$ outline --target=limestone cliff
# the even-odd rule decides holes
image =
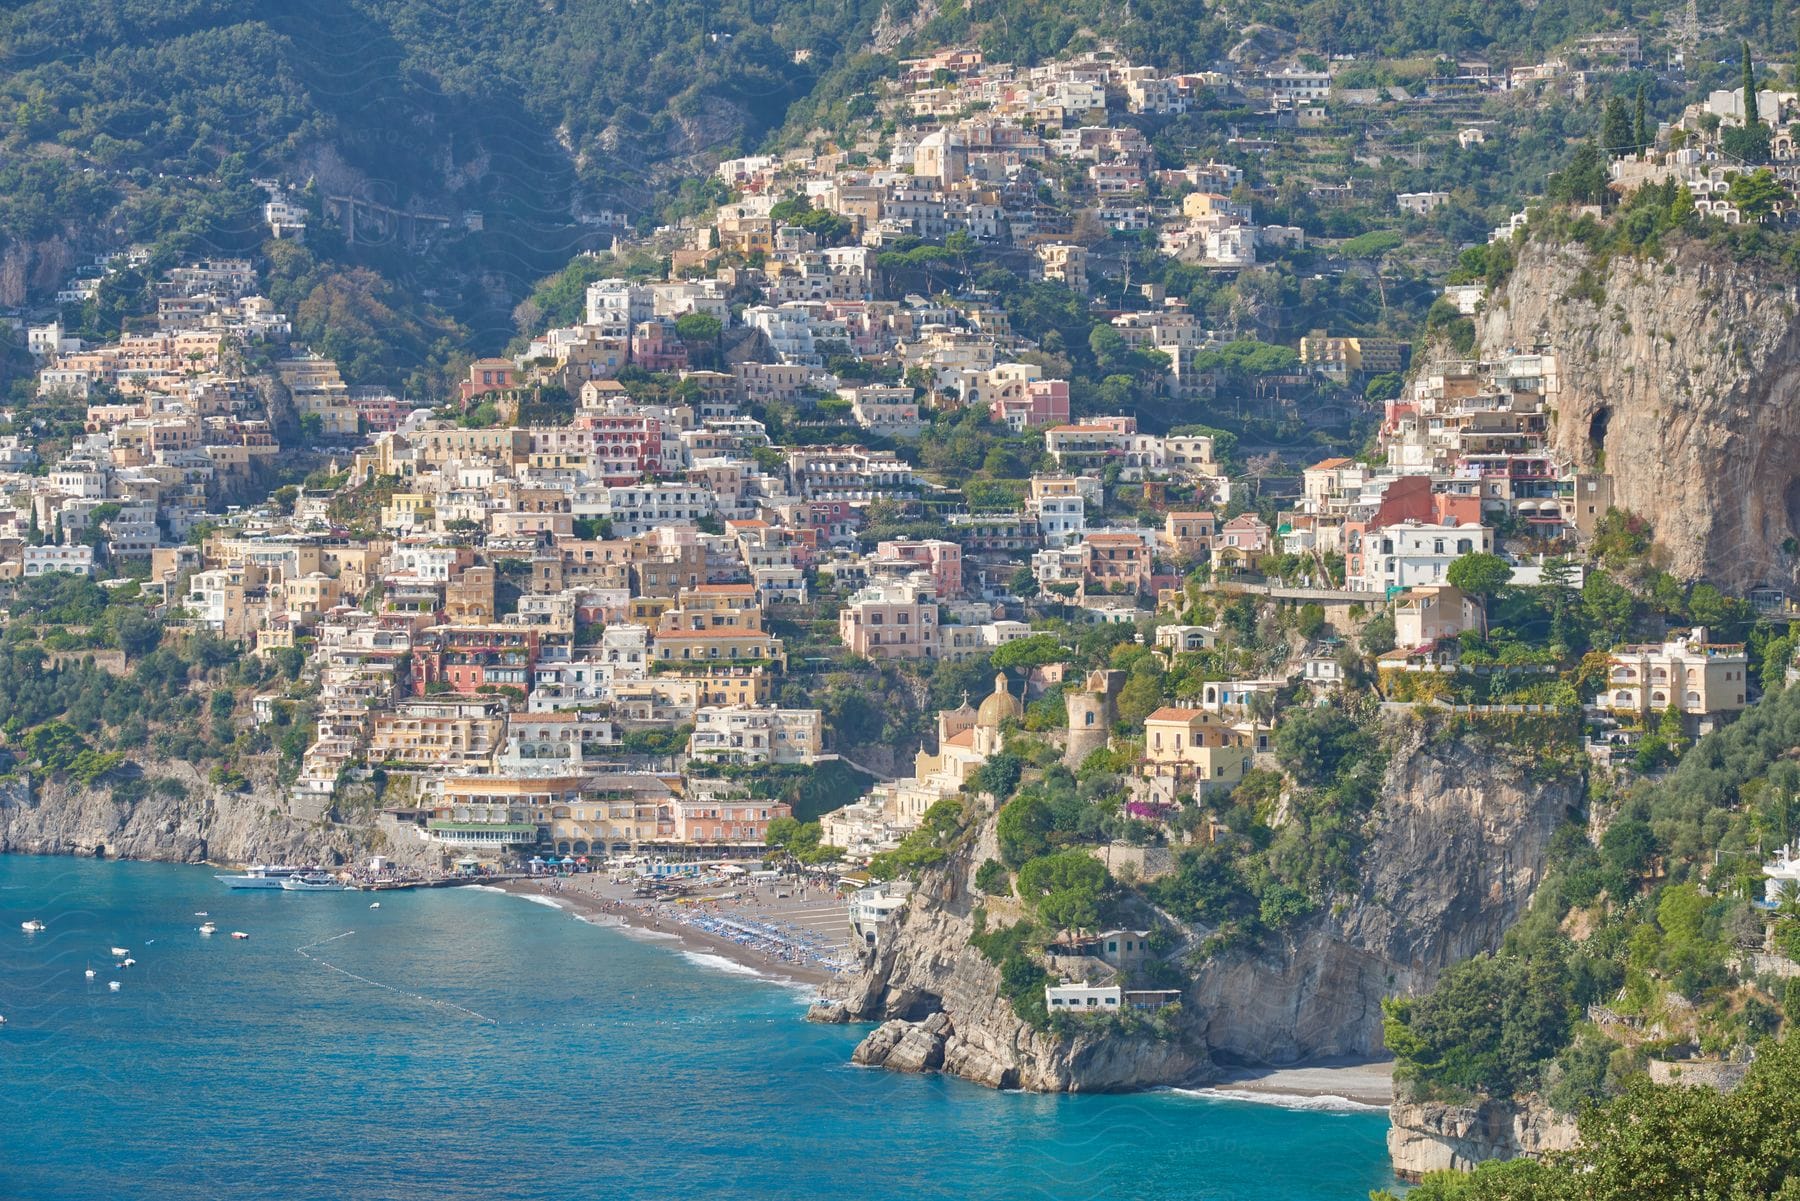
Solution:
[[[158,762],[144,765],[148,774],[180,781],[187,793],[178,799],[156,793],[139,800],[118,799],[106,785],[85,788],[63,779],[14,778],[0,785],[0,853],[64,854],[161,861],[237,863],[268,862],[339,864],[371,851],[405,857],[416,848],[416,841],[391,837],[373,821],[336,821],[322,805],[295,806],[270,780],[258,780],[244,793],[215,787],[187,763]]]
[[[1598,268],[1584,247],[1528,242],[1508,283],[1490,299],[1478,326],[1484,355],[1542,347],[1559,357],[1560,383],[1551,430],[1554,448],[1585,470],[1602,469],[1612,477],[1615,505],[1651,520],[1676,576],[1701,577],[1739,593],[1758,584],[1793,585],[1799,560],[1783,548],[1800,530],[1800,288],[1767,267],[1741,263],[1699,241],[1677,240],[1657,260],[1615,256]]]
[[[1452,1170],[1467,1171],[1487,1160],[1542,1156],[1550,1152],[1572,1149],[1578,1140],[1575,1119],[1556,1113],[1535,1097],[1502,1100],[1488,1099],[1462,1104],[1416,1101],[1398,1097],[1390,1110],[1389,1155],[1397,1175],[1413,1181],[1429,1172]]]
[[[1466,737],[1433,739],[1411,716],[1392,719],[1390,763],[1377,812],[1371,816],[1359,890],[1270,945],[1217,955],[1195,966],[1183,991],[1181,1015],[1172,1036],[1082,1033],[1067,1039],[1029,1027],[998,994],[998,971],[968,943],[979,895],[971,883],[974,867],[996,851],[991,817],[972,846],[925,874],[885,947],[838,996],[851,1019],[886,1022],[858,1050],[857,1061],[920,1070],[936,1067],[987,1085],[1052,1091],[1110,1090],[1206,1080],[1224,1063],[1283,1064],[1326,1056],[1382,1054],[1380,999],[1427,990],[1446,966],[1498,944],[1505,929],[1521,914],[1540,878],[1551,833],[1583,797],[1580,778],[1534,779],[1530,753]]]

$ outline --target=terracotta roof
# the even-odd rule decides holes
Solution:
[[[1209,716],[1205,710],[1192,708],[1162,707],[1147,716],[1146,721],[1190,722],[1197,717]]]

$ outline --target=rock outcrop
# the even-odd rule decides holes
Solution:
[[[1000,994],[999,970],[969,943],[980,895],[971,881],[975,866],[997,853],[992,819],[946,864],[925,873],[893,931],[859,976],[838,986],[837,1000],[852,1020],[883,1022],[857,1052],[857,1062],[891,1065],[906,1025],[945,1019],[930,1032],[942,1040],[942,1070],[986,1085],[1044,1091],[1106,1091],[1210,1080],[1219,1063],[1285,1064],[1326,1056],[1381,1056],[1381,998],[1428,990],[1446,966],[1498,944],[1505,929],[1521,915],[1540,877],[1551,834],[1583,798],[1580,776],[1537,778],[1531,755],[1519,749],[1483,745],[1470,737],[1435,741],[1410,717],[1396,721],[1382,800],[1371,822],[1360,893],[1301,925],[1284,941],[1215,956],[1194,971],[1183,992],[1181,1013],[1160,1030],[1104,1028],[1065,1037],[1027,1025]],[[929,1059],[909,1049],[906,1065]]]
[[[1575,1118],[1554,1112],[1537,1097],[1501,1100],[1490,1099],[1458,1104],[1397,1098],[1390,1109],[1389,1154],[1395,1170],[1403,1179],[1416,1180],[1428,1172],[1452,1170],[1467,1171],[1487,1160],[1535,1157],[1573,1148],[1578,1140]]]
[[[1583,469],[1611,475],[1614,505],[1649,519],[1677,577],[1703,577],[1738,595],[1756,585],[1792,586],[1800,560],[1786,549],[1800,532],[1800,288],[1766,267],[1733,261],[1724,251],[1693,240],[1676,240],[1658,260],[1616,255],[1599,267],[1584,247],[1527,242],[1506,285],[1489,299],[1478,329],[1484,355],[1542,348],[1558,355],[1560,391],[1553,401],[1552,441],[1556,450]]]
[[[269,780],[260,780],[244,793],[215,787],[188,764],[158,762],[142,765],[146,773],[180,782],[186,794],[173,798],[154,790],[140,800],[121,799],[105,785],[84,788],[68,780],[15,778],[0,786],[0,853],[60,854],[174,862],[282,862],[342,864],[371,851],[407,859],[423,845],[414,840],[392,838],[376,824],[336,821],[322,807],[302,812]]]

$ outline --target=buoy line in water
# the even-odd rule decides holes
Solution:
[[[385,983],[357,974],[309,953],[311,949],[351,936],[356,931],[348,930],[337,935],[295,948],[296,953],[312,962],[356,981],[426,1004],[450,1010],[489,1024],[498,1024],[495,1019],[454,1003],[416,993],[410,993]]]

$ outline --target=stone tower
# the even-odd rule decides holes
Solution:
[[[1089,673],[1083,689],[1064,693],[1068,719],[1068,737],[1064,763],[1073,770],[1093,752],[1107,746],[1112,726],[1117,719],[1116,699],[1126,680],[1125,672],[1116,670],[1097,670]]]

